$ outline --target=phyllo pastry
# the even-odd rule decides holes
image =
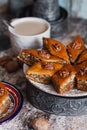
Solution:
[[[66,47],[60,42],[50,38],[43,38],[43,48],[49,51],[49,53],[62,59],[67,63],[65,64],[69,63],[69,59],[66,49]]]
[[[73,42],[67,45],[67,49],[71,63],[73,63],[77,60],[78,56],[82,53],[80,52],[83,52],[85,48],[86,49],[85,45],[81,37],[80,36],[76,36]]]
[[[45,84],[49,84],[51,79],[51,78],[56,71],[60,70],[63,65],[61,64],[52,63],[48,62],[38,62],[34,64],[26,71],[26,75],[27,79],[33,80],[33,81]]]
[[[63,94],[63,93],[67,92],[72,88],[74,87],[75,77],[76,72],[73,66],[69,64],[68,65],[64,65],[60,70],[55,73],[52,77],[53,86],[57,93]]]
[[[6,89],[4,85],[0,82],[0,116],[6,112],[7,112],[8,108],[10,107],[10,103],[11,103],[8,90]]]
[[[87,49],[83,51],[76,62],[77,64],[81,63],[85,61],[87,61]]]
[[[84,62],[80,64],[75,66],[75,68],[77,72],[76,77],[77,85],[77,89],[84,91],[87,91],[87,61]]]
[[[52,62],[62,63],[62,64],[66,62],[64,60],[57,57],[53,56],[45,50],[34,50],[30,49],[32,50],[24,49],[26,50],[22,50],[17,57],[18,57],[18,59],[22,61],[24,63],[30,66],[37,62],[41,61]]]

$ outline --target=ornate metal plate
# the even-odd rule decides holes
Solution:
[[[27,97],[30,103],[35,107],[48,113],[64,116],[72,116],[83,115],[87,114],[87,98],[86,94],[85,96],[74,96],[76,97],[72,96],[73,97],[65,96],[60,96],[47,93],[41,90],[34,86],[28,81],[27,86]]]

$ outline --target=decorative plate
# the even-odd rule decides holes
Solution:
[[[35,107],[48,113],[54,114],[60,116],[74,116],[87,115],[87,92],[85,92],[75,89],[73,89],[67,93],[63,94],[59,94],[56,92],[51,84],[50,85],[46,85],[39,83],[33,81],[28,79],[27,83],[26,94],[27,92],[27,97],[30,103]],[[28,69],[28,66],[24,64],[24,72],[25,74],[27,67]]]
[[[23,103],[23,97],[21,92],[13,85],[9,83],[2,81],[2,82],[5,86],[9,92],[9,95],[11,100],[11,104],[7,112],[1,116],[0,117],[0,125],[3,123],[7,122],[13,119],[20,111],[22,107]]]
[[[70,90],[69,92],[62,94],[58,94],[54,89],[52,85],[53,84],[48,84],[48,85],[40,83],[38,83],[32,80],[28,79],[28,80],[32,85],[41,90],[44,92],[57,96],[61,96],[74,97],[83,96],[87,96],[87,92],[75,89],[75,88]],[[24,74],[27,69],[28,67],[29,69],[28,65],[24,64]]]

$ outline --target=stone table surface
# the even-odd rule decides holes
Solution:
[[[27,99],[26,94],[26,79],[24,75],[23,70],[21,69],[16,72],[12,73],[7,73],[4,68],[0,67],[0,81],[3,81],[1,80],[14,84],[21,91],[24,97],[24,101],[23,106],[21,110],[17,116],[13,119],[7,123],[0,125],[0,130],[30,130],[29,128],[30,120],[34,118],[35,117],[40,116],[48,118],[51,125],[51,126],[50,130],[87,130],[87,115],[77,116],[59,116],[47,113],[44,112],[38,109],[37,109],[31,105]],[[68,21],[68,25],[67,28],[65,32],[61,34],[62,35],[54,38],[60,41],[65,44],[67,44],[77,35],[81,35],[81,36],[84,40],[86,44],[87,42],[87,20],[79,19],[73,19]],[[0,56],[7,55],[13,55],[11,48],[8,48],[10,49],[0,51]]]

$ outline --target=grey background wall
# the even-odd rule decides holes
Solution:
[[[87,19],[87,0],[59,0],[59,4],[68,10],[69,14],[73,17],[79,17]]]

